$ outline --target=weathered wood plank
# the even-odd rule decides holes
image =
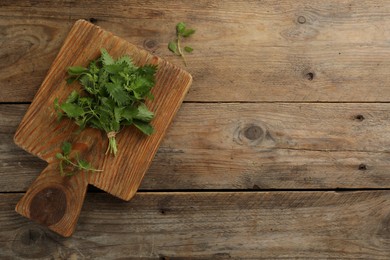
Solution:
[[[42,257],[41,259],[57,258],[66,259],[115,259],[120,258],[175,259],[181,257],[196,259],[268,259],[272,258],[341,259],[390,259],[390,191],[368,191],[366,192],[258,192],[234,193],[139,193],[129,202],[124,202],[114,198],[107,194],[88,194],[75,234],[72,238],[64,239],[40,227],[17,215],[13,210],[15,204],[21,195],[17,194],[0,194],[0,258],[6,259]]]
[[[343,188],[389,188],[390,178],[388,171],[390,164],[389,158],[390,140],[390,104],[307,104],[303,103],[291,104],[200,104],[184,103],[167,134],[141,186],[142,190],[157,189],[292,189]],[[46,164],[22,151],[13,144],[12,136],[28,105],[0,105],[0,171],[3,175],[0,179],[0,191],[24,191]]]
[[[389,80],[387,76],[390,67],[389,34],[385,32],[390,25],[390,20],[386,18],[390,12],[390,2],[378,0],[342,1],[301,0],[297,1],[284,0],[277,3],[270,1],[228,1],[220,2],[182,0],[178,1],[155,1],[141,2],[126,0],[116,1],[115,6],[109,1],[21,1],[6,1],[1,2],[0,25],[2,29],[0,36],[2,63],[0,73],[1,94],[0,101],[30,101],[41,83],[48,68],[52,62],[73,22],[80,18],[94,18],[96,23],[104,28],[177,64],[182,65],[182,61],[168,52],[166,45],[174,36],[174,26],[180,20],[186,21],[198,31],[188,42],[196,49],[189,59],[188,69],[194,77],[194,83],[186,100],[195,101],[390,101]]]

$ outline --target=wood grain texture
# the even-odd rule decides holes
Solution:
[[[184,103],[181,108],[161,145],[141,186],[143,190],[178,189],[316,189],[353,188],[389,188],[390,178],[388,171],[390,164],[389,158],[390,104],[308,104],[304,103],[290,104],[203,104]],[[11,137],[26,108],[26,105],[0,105],[0,129],[5,129],[0,159],[5,178],[0,179],[0,191],[24,191],[36,176],[45,166],[41,161],[21,151],[12,142]]]
[[[79,20],[74,25],[68,35],[65,42],[50,69],[44,81],[36,94],[32,103],[22,120],[13,138],[16,144],[32,154],[48,162],[49,166],[32,185],[25,196],[18,204],[16,209],[20,214],[46,224],[53,230],[65,236],[71,235],[77,220],[88,183],[125,200],[130,200],[136,192],[145,173],[149,167],[161,141],[168,127],[179,108],[192,81],[191,75],[166,61],[143,50],[94,25],[83,20]],[[120,152],[115,156],[103,156],[108,144],[108,138],[99,130],[88,128],[77,134],[75,123],[67,119],[59,122],[52,102],[57,98],[61,104],[74,89],[66,84],[67,71],[68,66],[87,66],[90,61],[96,59],[100,54],[100,48],[105,48],[115,58],[128,54],[136,65],[153,64],[158,67],[155,77],[156,83],[152,91],[155,101],[146,101],[146,106],[156,114],[152,124],[156,132],[149,137],[144,135],[133,127],[124,128],[116,137]],[[86,158],[95,168],[103,171],[91,173],[81,173],[76,177],[60,177],[56,156],[63,141],[68,141],[72,143],[73,148],[82,158]],[[46,203],[38,197],[40,196],[50,201],[55,200],[59,206],[64,196],[66,197],[66,210],[57,214],[63,216],[55,222],[46,220],[56,211],[63,208],[50,207],[50,203]],[[39,203],[34,204],[36,196]]]
[[[0,259],[13,259],[223,259],[390,259],[390,190],[347,192],[298,192],[293,189],[380,188],[389,189],[389,106],[390,96],[389,82],[390,54],[389,50],[390,2],[379,0],[341,0],[221,1],[147,1],[125,0],[111,1],[33,0],[1,0],[0,8],[0,102],[31,102],[73,23],[78,19],[89,20],[134,44],[183,67],[182,61],[167,50],[167,43],[174,38],[175,23],[183,20],[198,31],[185,42],[196,50],[188,56],[188,71],[194,76],[194,81],[182,107],[162,143],[140,187],[141,191],[129,202],[124,202],[103,193],[88,193],[74,237],[66,239],[14,213],[15,204],[23,196],[12,192],[25,191],[47,164],[17,147],[12,141],[12,137],[28,105],[0,104]],[[289,189],[285,192],[239,191],[235,189]],[[205,192],[201,189],[228,189],[232,192]],[[35,204],[49,201],[41,196]],[[53,223],[58,214],[44,221]],[[59,198],[64,195],[59,193],[51,196]]]
[[[186,21],[192,27],[197,29],[197,33],[187,41],[195,50],[188,58],[188,70],[194,77],[194,83],[186,100],[191,101],[389,101],[390,94],[388,72],[390,68],[389,35],[386,30],[390,25],[387,15],[390,11],[390,2],[379,0],[361,0],[357,1],[341,0],[322,1],[318,0],[281,0],[276,4],[271,1],[196,1],[185,0],[177,1],[145,1],[117,0],[115,5],[108,1],[12,1],[1,2],[0,23],[2,29],[0,55],[3,59],[0,80],[2,87],[1,101],[31,101],[73,22],[79,18],[92,19],[97,24],[133,43],[168,59],[182,67],[183,62],[168,51],[167,43],[174,38],[174,26],[179,21]]]
[[[0,200],[0,257],[4,259],[18,257],[47,259],[51,258],[72,259],[116,259],[120,258],[165,259],[189,258],[194,259],[267,259],[275,258],[292,259],[390,259],[390,191],[368,191],[366,192],[273,192],[177,193],[139,193],[129,202],[124,202],[105,194],[91,194],[87,197],[77,230],[72,238],[64,239],[40,227],[33,225],[11,211],[14,204],[21,196],[17,194],[0,194]]]

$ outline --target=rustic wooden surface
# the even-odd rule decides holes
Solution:
[[[40,227],[13,213],[13,202],[20,198],[19,194],[0,194],[0,247],[4,248],[0,253],[0,258],[10,256],[73,259],[83,258],[98,259],[111,259],[131,257],[170,259],[180,259],[184,257],[195,259],[233,259],[286,258],[291,257],[311,259],[324,258],[377,259],[387,259],[390,253],[389,241],[390,195],[388,191],[367,191],[363,192],[236,192],[166,192],[138,193],[132,201],[124,202],[105,194],[95,194],[87,197],[80,219],[80,227],[71,239],[64,239],[52,233],[48,233]]]
[[[307,0],[257,1],[140,1],[120,0],[114,5],[109,1],[5,1],[0,2],[0,58],[0,186],[0,258],[9,259],[21,258],[104,259],[120,258],[171,259],[284,258],[390,259],[390,210],[389,137],[390,93],[388,73],[390,69],[389,29],[390,1]],[[185,21],[198,31],[189,41],[196,51],[188,57],[188,70],[195,79],[183,105],[161,146],[141,186],[141,191],[131,202],[124,202],[92,189],[88,194],[75,235],[69,239],[64,239],[16,214],[13,210],[16,203],[46,164],[16,147],[12,140],[15,130],[56,55],[74,21],[82,17],[182,67],[182,61],[168,52],[166,45],[174,36],[174,26],[179,21]]]
[[[192,76],[180,68],[140,48],[85,20],[78,20],[74,24],[58,54],[17,129],[14,138],[14,142],[23,149],[49,163],[47,167],[31,185],[24,196],[17,204],[16,211],[20,214],[47,226],[52,230],[67,237],[73,234],[84,199],[88,183],[124,200],[130,200],[135,194],[139,187],[144,175],[149,167],[159,146],[180,106],[192,82]],[[153,101],[148,100],[144,102],[156,116],[151,123],[156,133],[146,138],[144,134],[133,127],[128,127],[120,131],[116,138],[120,152],[115,156],[104,156],[108,143],[108,138],[99,130],[87,128],[76,135],[74,134],[76,125],[69,120],[59,121],[53,105],[54,101],[57,97],[60,103],[64,102],[73,90],[67,86],[66,81],[67,75],[66,71],[69,66],[87,66],[89,61],[97,58],[100,54],[103,47],[116,59],[128,54],[136,65],[154,64],[158,67],[155,77],[156,84],[151,91],[154,97]],[[71,178],[63,177],[59,174],[58,160],[54,159],[64,141],[72,142],[74,148],[82,158],[87,158],[93,167],[102,170],[96,173],[82,172]]]

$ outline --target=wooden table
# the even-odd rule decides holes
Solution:
[[[106,259],[119,258],[176,259],[186,257],[194,259],[333,258],[390,259],[390,48],[390,1],[305,0],[259,1],[126,1],[52,1],[2,0],[0,4],[0,233],[0,259],[31,258],[54,259]],[[88,194],[75,234],[70,238],[63,238],[14,213],[15,204],[46,164],[13,145],[13,134],[73,23],[82,17],[180,66],[184,66],[181,60],[168,51],[167,44],[174,36],[175,23],[183,20],[198,31],[187,41],[196,50],[188,56],[188,70],[193,76],[194,82],[185,100],[135,198],[127,203],[92,188]]]

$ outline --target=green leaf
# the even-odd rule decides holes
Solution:
[[[127,120],[131,120],[137,115],[138,111],[138,109],[134,107],[126,107],[122,112],[122,117],[126,119]]]
[[[65,157],[60,153],[56,153],[56,158],[61,160],[62,159]]]
[[[119,132],[120,128],[120,123],[116,121],[112,121],[111,124],[110,129],[115,132]]]
[[[104,65],[110,65],[115,63],[114,59],[113,59],[107,51],[106,49],[102,48],[101,51],[101,58]]]
[[[84,112],[83,108],[75,104],[71,103],[63,103],[60,107],[66,114],[67,116],[71,118],[75,118],[80,116],[84,114]]]
[[[66,100],[66,103],[72,103],[76,101],[78,99],[79,95],[77,91],[75,90],[73,90]]]
[[[75,123],[81,128],[78,130],[81,130],[85,128],[86,126],[86,122],[87,124],[86,119],[88,119],[84,116],[85,117],[79,117],[75,118]]]
[[[155,73],[156,75],[157,69],[157,65],[153,65],[149,64],[151,65],[146,65],[137,69],[137,73],[138,72],[143,76],[147,77],[151,77],[154,78]]]
[[[129,126],[133,124],[133,120],[131,119],[127,120],[129,119],[126,119],[121,121],[121,125],[128,126]]]
[[[178,54],[178,49],[177,45],[174,41],[170,41],[172,42],[169,42],[168,47],[168,49],[172,52],[176,54]]]
[[[136,127],[145,134],[147,135],[151,135],[154,131],[154,128],[148,123],[143,122],[138,120],[134,120],[133,122]]]
[[[179,22],[176,26],[176,30],[178,35],[180,35],[185,32],[186,28],[186,24],[183,22]]]
[[[122,56],[122,57],[118,59],[115,63],[115,64],[119,64],[126,63],[128,68],[135,68],[135,67],[130,57],[128,56]]]
[[[80,168],[89,169],[91,168],[90,163],[82,159],[79,159],[78,162],[78,166],[79,164]]]
[[[124,107],[115,107],[114,110],[114,115],[115,121],[119,124],[122,118],[122,112],[123,114]]]
[[[70,143],[66,141],[64,142],[63,143],[61,147],[61,151],[62,149],[63,154],[65,157],[69,155],[71,151],[72,147],[71,143]]]
[[[126,92],[122,87],[123,86],[112,83],[107,83],[106,86],[106,88],[110,96],[118,105],[122,105],[130,101]]]
[[[97,64],[96,65],[96,61],[91,61],[89,65],[89,70],[91,74],[98,74],[100,70]]]
[[[150,122],[154,117],[154,113],[148,110],[147,106],[143,103],[142,104],[138,106],[138,112],[136,116],[133,118],[146,122]]]
[[[82,74],[88,71],[88,69],[81,66],[74,66],[72,67],[68,67],[68,74],[73,76],[77,76]]]
[[[104,68],[107,72],[113,74],[117,74],[122,71],[123,71],[125,66],[127,66],[127,64],[125,63],[116,64],[118,63],[114,64],[108,65],[107,64]]]
[[[186,30],[182,33],[181,34],[182,37],[188,37],[195,33],[195,30],[193,29],[188,29]]]
[[[89,122],[88,122],[91,127],[94,128],[99,129],[103,129],[103,126],[101,122],[96,118],[91,118],[93,119],[89,120]]]
[[[94,100],[90,97],[79,97],[78,101],[78,105],[83,106],[88,106],[92,105],[93,101]]]
[[[186,52],[191,53],[193,50],[193,48],[189,46],[185,46],[184,49]]]
[[[91,94],[95,94],[98,92],[95,89],[95,83],[91,74],[86,74],[82,76],[81,75],[80,82],[82,86],[83,86],[85,90]]]

